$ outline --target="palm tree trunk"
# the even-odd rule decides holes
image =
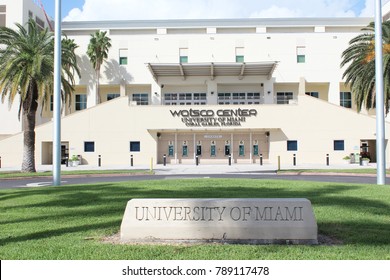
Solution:
[[[24,128],[23,153],[22,172],[36,172],[35,165],[35,119],[36,111],[29,110],[29,112],[23,111],[22,119]]]
[[[36,116],[36,112],[38,107],[37,98],[38,95],[36,85],[33,81],[30,85],[28,97],[22,104],[23,109],[22,113],[23,133],[24,133],[23,158],[21,172],[36,172],[35,163],[35,132]]]
[[[100,70],[96,70],[96,74],[97,78],[96,83],[96,104],[100,104],[101,100],[100,102],[100,87],[99,89],[100,85]]]

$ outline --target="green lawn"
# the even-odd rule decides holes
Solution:
[[[8,190],[0,190],[0,259],[153,259],[298,259],[390,259],[390,186],[364,185],[268,180],[238,179],[199,179],[197,180],[170,180],[114,183]],[[320,233],[343,242],[341,245],[262,245],[258,246],[248,245],[117,245],[101,243],[102,238],[118,232],[127,201],[132,198],[257,198],[276,197],[282,198],[297,197],[310,199],[313,205]]]
[[[66,171],[62,171],[61,174],[65,176],[70,175],[91,175],[112,174],[119,174],[134,175],[153,174],[153,171],[147,170],[138,170],[136,169],[132,170],[82,170]],[[50,171],[30,173],[23,173],[19,171],[0,171],[0,179],[13,179],[17,178],[36,177],[52,177],[53,173]]]

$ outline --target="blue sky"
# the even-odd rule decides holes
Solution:
[[[374,16],[374,0],[275,0],[271,1],[267,0],[108,0],[62,0],[62,16],[64,20],[101,20],[124,19],[162,19],[185,18],[236,18],[267,17],[343,17]],[[55,0],[41,0],[47,13],[54,18],[54,10]],[[388,2],[390,0],[382,0],[382,3]]]
[[[62,9],[61,8],[62,16],[64,17],[68,14],[71,9],[76,8],[82,9],[83,3],[84,5],[85,0],[63,0],[61,1]],[[48,15],[54,18],[54,14],[55,4],[56,0],[41,0],[42,3]]]

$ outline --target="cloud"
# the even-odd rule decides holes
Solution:
[[[155,0],[112,0],[108,1],[98,0],[85,0],[84,6],[80,9],[77,8],[70,11],[68,15],[64,18],[65,21],[108,20],[134,20],[157,19],[200,19],[223,18],[241,18],[258,17],[263,18],[294,17],[354,17],[359,15],[364,12],[364,15],[370,13],[371,9],[372,0],[278,0],[271,1],[265,0]]]

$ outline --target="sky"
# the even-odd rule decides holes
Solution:
[[[64,21],[126,20],[171,19],[201,19],[224,18],[275,18],[298,17],[373,17],[375,0],[275,0],[271,1],[267,0],[61,0],[62,9],[62,17]],[[56,0],[41,0],[42,3],[48,15],[54,18],[54,7]],[[382,0],[383,5],[390,0]]]

